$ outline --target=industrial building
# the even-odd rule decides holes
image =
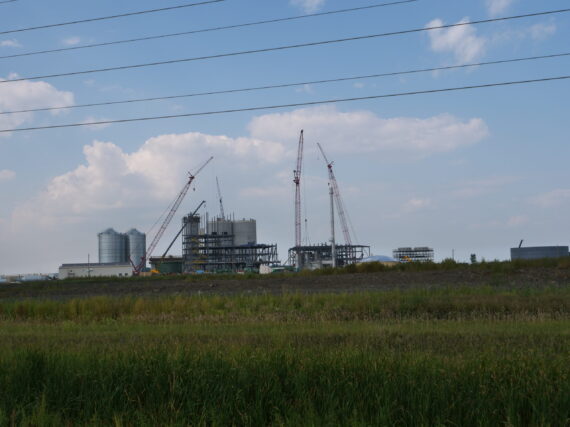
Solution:
[[[554,246],[532,247],[523,247],[521,246],[517,248],[511,248],[511,260],[529,260],[549,258],[558,258],[567,257],[570,255],[568,246]]]
[[[434,261],[434,249],[427,247],[403,247],[393,250],[393,257],[396,261],[401,262],[422,262],[422,263]]]
[[[209,219],[207,215],[203,217],[197,214],[184,216],[183,221],[182,245],[183,271],[189,273],[198,271],[211,272],[231,272],[249,270],[259,270],[261,265],[273,265],[278,263],[277,250],[277,245],[267,244],[261,244],[257,242],[257,227],[255,219],[244,219],[238,220],[221,217],[216,217]]]
[[[133,228],[126,233],[119,233],[110,228],[98,234],[98,263],[89,263],[63,264],[59,267],[59,279],[87,277],[128,277],[133,275],[133,265],[136,264],[145,257],[146,239],[146,235]]]
[[[59,267],[59,279],[96,277],[129,277],[133,275],[133,269],[131,263],[108,263],[102,264],[98,263],[94,264],[88,263],[80,263],[76,264],[64,264]]]

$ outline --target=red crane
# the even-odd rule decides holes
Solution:
[[[304,142],[304,131],[301,129],[298,147],[297,165],[294,171],[294,177],[293,181],[295,184],[295,247],[300,247],[302,242],[301,241],[301,194],[300,185],[302,169],[303,150]]]
[[[317,144],[320,150],[326,163],[328,171],[330,185],[331,185],[334,197],[336,202],[338,214],[340,219],[342,231],[343,233],[346,245],[352,245],[352,240],[350,234],[348,225],[347,216],[341,196],[337,181],[333,169],[333,162],[329,162],[323,149],[319,142]]]
[[[194,174],[188,173],[189,178],[187,182],[176,198],[169,212],[151,243],[146,251],[145,255],[136,266],[133,263],[133,274],[137,275],[145,268],[147,259],[149,259],[175,214],[187,193],[196,176],[214,157],[210,157]]]

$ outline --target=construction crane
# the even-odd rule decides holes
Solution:
[[[346,245],[352,245],[352,240],[350,234],[347,220],[347,216],[341,196],[337,181],[333,169],[333,162],[329,162],[329,161],[320,143],[317,143],[318,147],[322,154],[327,166],[330,186],[331,186],[336,203],[342,231],[343,233]]]
[[[218,177],[216,177],[216,182],[218,195],[220,208],[220,213],[221,219],[225,219],[225,215],[224,211],[223,202],[222,196],[219,183]]]
[[[298,152],[296,169],[294,171],[294,177],[293,181],[295,184],[295,247],[300,247],[302,243],[301,238],[301,191],[300,186],[302,170],[303,151],[304,141],[304,132],[305,131],[301,130],[300,135],[298,146]]]
[[[151,243],[147,249],[145,254],[140,261],[138,265],[134,265],[132,259],[131,262],[133,265],[133,275],[139,275],[146,265],[146,261],[150,258],[153,252],[179,207],[187,193],[197,174],[203,170],[212,159],[213,161],[213,157],[211,157],[193,174],[188,172],[188,181],[178,195],[173,204],[169,212]]]

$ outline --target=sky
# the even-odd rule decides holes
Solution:
[[[333,162],[340,189],[356,235],[352,240],[370,247],[374,255],[391,255],[393,249],[404,246],[431,246],[438,260],[453,256],[466,262],[473,253],[480,259],[509,259],[509,250],[523,239],[528,246],[569,244],[567,211],[570,207],[569,134],[570,80],[523,85],[224,114],[105,125],[0,133],[0,274],[56,272],[60,264],[97,259],[97,234],[105,229],[149,231],[185,184],[188,175],[213,155],[214,159],[199,175],[155,253],[162,253],[177,232],[181,218],[205,199],[208,213],[219,214],[215,179],[219,177],[226,213],[257,220],[259,242],[277,244],[281,261],[294,243],[294,195],[293,172],[300,129],[305,129],[305,153],[302,186],[305,243],[320,243],[330,239],[326,165],[316,147],[318,141]],[[351,12],[118,45],[0,59],[0,112],[225,90],[358,76],[570,52],[570,13],[566,13],[308,47],[125,70],[38,79],[32,77],[322,41],[567,8],[567,0],[420,0],[406,3]],[[175,0],[124,2],[101,0],[96,2],[20,0],[0,5],[0,56],[217,27],[378,4],[383,1],[355,0],[231,0],[169,11],[19,32],[7,31],[189,3]],[[74,109],[0,115],[0,130],[234,109],[360,97],[570,75],[570,56],[550,59],[266,90]],[[181,254],[181,243],[176,243],[170,253]]]

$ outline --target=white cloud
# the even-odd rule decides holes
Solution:
[[[325,0],[290,0],[290,4],[294,6],[302,8],[306,13],[311,13],[315,12],[321,8],[325,4]]]
[[[529,220],[528,216],[524,215],[516,215],[518,216],[513,216],[508,219],[506,223],[508,227],[516,228],[514,227],[520,227],[527,224]]]
[[[486,4],[488,12],[491,17],[495,17],[501,14],[507,10],[514,2],[514,0],[486,0]]]
[[[15,178],[16,174],[14,171],[6,169],[2,170],[0,170],[0,183],[3,182],[9,181]]]
[[[88,129],[95,131],[105,129],[112,125],[110,123],[96,124],[91,124],[89,123],[94,123],[107,121],[111,119],[103,117],[88,116],[85,120],[81,122],[87,126],[84,126]]]
[[[474,26],[466,25],[444,29],[442,28],[432,30],[428,32],[431,44],[431,49],[438,53],[450,53],[454,55],[455,59],[458,63],[464,63],[473,61],[479,59],[485,54],[487,43],[486,39],[477,35],[477,31]],[[428,23],[426,27],[436,27],[443,26],[444,22],[440,19],[436,19]],[[469,22],[469,18],[464,18],[457,23],[464,23]]]
[[[544,193],[535,197],[531,199],[531,203],[543,208],[550,208],[559,207],[567,204],[570,200],[570,189],[557,189],[549,192]]]
[[[15,48],[17,47],[21,47],[21,45],[17,40],[13,39],[10,39],[6,40],[0,40],[0,47],[11,47]]]
[[[314,94],[315,92],[314,88],[310,84],[306,84],[294,90],[298,93]]]
[[[509,185],[513,184],[519,181],[519,178],[508,176],[497,176],[488,178],[464,182],[459,184],[458,188],[451,193],[455,197],[468,199],[484,195],[498,191]]]
[[[74,46],[80,43],[81,42],[81,38],[77,36],[72,36],[74,37],[69,37],[62,40],[62,44],[66,46]]]
[[[62,221],[67,222],[80,221],[83,216],[97,215],[102,211],[137,207],[153,201],[169,201],[182,186],[187,171],[207,159],[208,155],[214,155],[218,163],[229,167],[239,165],[245,169],[252,170],[265,164],[271,164],[284,157],[284,149],[280,144],[248,138],[233,138],[192,133],[178,135],[164,135],[150,139],[143,144],[140,149],[132,153],[126,153],[118,146],[112,143],[96,141],[92,144],[84,147],[85,163],[72,171],[56,177],[51,180],[44,191],[31,201],[15,210],[13,217],[17,223],[24,225],[29,222],[37,220],[35,213],[40,208],[45,225]],[[30,206],[36,207],[30,211]]]
[[[557,27],[555,23],[539,23],[532,25],[529,29],[529,33],[532,39],[540,41],[544,40],[550,37],[556,33]]]
[[[74,96],[72,92],[59,91],[53,86],[45,82],[18,81],[18,82],[0,83],[0,111],[9,111],[32,108],[57,107],[72,105],[74,104]],[[31,121],[33,117],[33,113],[18,113],[16,114],[0,115],[0,129],[8,129],[15,128],[27,122]],[[0,136],[7,136],[10,134],[3,133]],[[10,78],[14,78],[13,74]],[[54,114],[58,114],[55,110]],[[5,79],[0,79],[1,82]]]
[[[400,117],[394,118],[382,118],[369,111],[340,112],[334,107],[319,107],[284,113],[270,114],[254,118],[249,125],[250,134],[257,139],[288,142],[297,140],[299,129],[305,129],[306,135],[314,141],[326,141],[327,148],[338,152],[369,153],[381,151],[402,152],[407,156],[417,157],[439,152],[446,152],[482,141],[488,134],[488,128],[482,119],[475,118],[463,121],[449,114],[443,114],[425,119]]]

